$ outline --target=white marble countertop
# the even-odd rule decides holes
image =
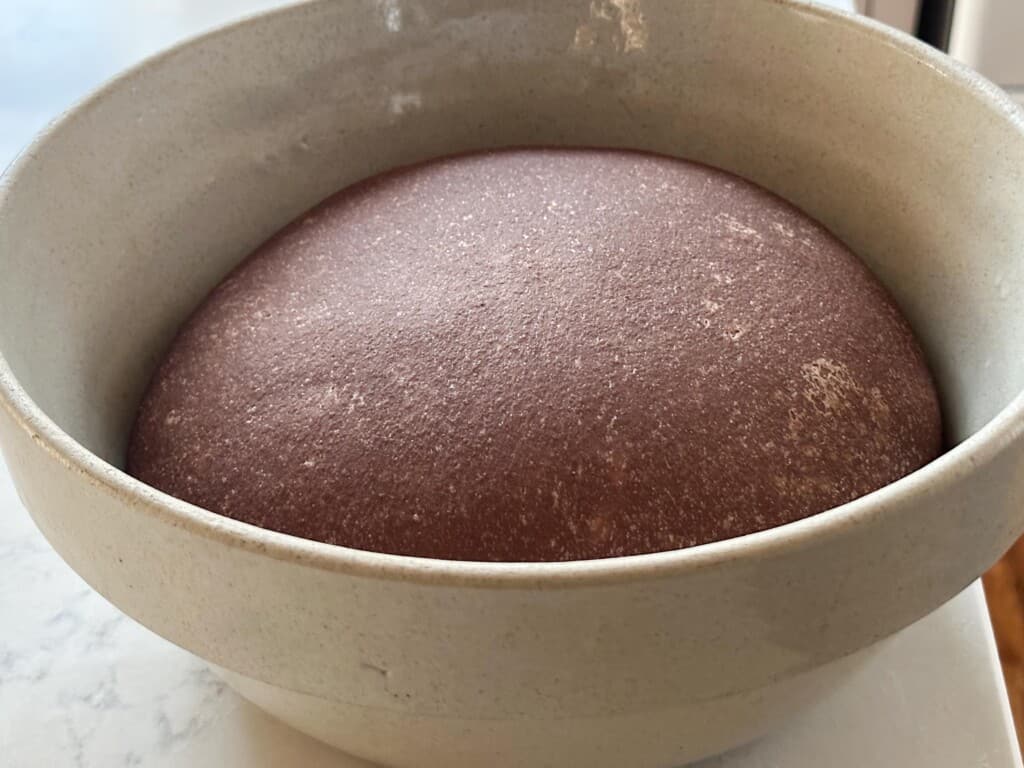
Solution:
[[[134,623],[94,592],[60,560],[33,525],[0,461],[0,768],[68,767],[105,768],[109,766],[263,768],[286,766],[357,768],[365,764],[338,753],[274,721],[233,693],[199,660]],[[919,768],[1021,768],[982,593],[977,583],[942,609],[885,643],[872,662],[813,711],[754,746],[704,764],[703,768],[850,768],[868,766]],[[136,60],[183,37],[241,14],[279,4],[281,0],[46,0],[4,0],[0,5],[0,168],[48,119],[103,79]],[[849,8],[849,0],[833,0]]]

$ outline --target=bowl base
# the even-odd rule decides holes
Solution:
[[[321,698],[277,687],[224,669],[213,668],[239,694],[284,723],[360,759],[391,768],[457,768],[585,765],[589,768],[673,768],[739,747],[764,735],[845,682],[875,651],[872,646],[848,657],[765,687],[658,711],[632,712],[598,717],[497,720],[451,718],[372,708]]]

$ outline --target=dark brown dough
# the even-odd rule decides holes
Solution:
[[[381,552],[482,561],[544,561],[606,557],[672,549],[736,536],[803,518],[883,486],[932,460],[941,449],[940,412],[934,386],[911,330],[886,292],[848,248],[794,207],[749,182],[705,166],[642,153],[610,150],[519,149],[448,158],[388,173],[338,193],[267,242],[218,286],[180,331],[144,397],[128,453],[128,471],[148,483],[209,510],[297,536]]]

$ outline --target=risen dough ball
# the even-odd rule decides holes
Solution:
[[[706,166],[641,153],[608,150],[522,149],[447,158],[385,174],[342,191],[268,241],[221,283],[182,328],[155,375],[142,405],[128,454],[128,470],[146,482],[206,509],[279,531],[356,548],[427,557],[492,561],[546,561],[618,556],[691,546],[784,524],[851,500],[915,470],[940,453],[941,429],[937,396],[920,350],[897,306],[859,260],[827,231],[789,204],[749,182]]]

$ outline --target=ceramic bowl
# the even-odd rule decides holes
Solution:
[[[60,118],[11,167],[0,193],[0,438],[15,482],[39,528],[70,565],[111,602],[154,631],[216,665],[240,692],[290,724],[364,758],[393,766],[672,766],[752,739],[839,683],[875,643],[927,614],[974,580],[1024,531],[1024,158],[1024,120],[999,90],[941,55],[879,25],[800,3],[764,0],[396,0],[344,4],[325,0],[262,15],[186,43],[124,74]],[[307,541],[225,519],[148,488],[120,471],[128,430],[148,374],[179,323],[222,276],[267,235],[338,187],[399,164],[473,148],[528,144],[626,146],[692,158],[728,169],[772,189],[820,219],[868,262],[897,298],[923,342],[943,395],[949,452],[926,467],[875,493],[801,522],[688,550],[606,560],[548,564],[478,564],[381,555]]]

